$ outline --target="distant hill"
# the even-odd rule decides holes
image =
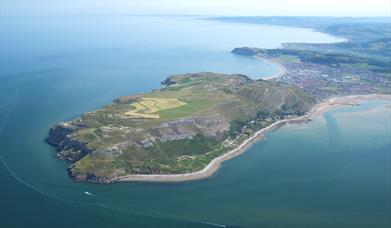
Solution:
[[[391,17],[293,17],[295,16],[281,17],[276,16],[274,17],[248,16],[243,16],[241,17],[211,17],[206,19],[226,22],[237,23],[262,24],[284,26],[293,27],[310,28],[319,31],[346,38],[350,40],[363,42],[373,40],[380,39],[386,37],[391,38]]]

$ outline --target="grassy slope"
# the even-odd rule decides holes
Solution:
[[[110,177],[134,173],[182,173],[200,170],[204,167],[214,158],[234,148],[236,144],[248,137],[256,131],[287,115],[301,115],[313,105],[313,100],[295,87],[264,81],[253,81],[245,76],[235,75],[223,75],[208,73],[171,76],[170,80],[177,83],[167,87],[127,99],[114,103],[94,112],[86,114],[71,123],[82,123],[89,126],[73,133],[71,137],[78,140],[88,142],[87,146],[94,151],[72,165],[72,171],[81,174],[92,173],[97,176]],[[191,126],[190,132],[195,131],[196,135],[192,138],[188,138],[163,142],[158,141],[151,146],[145,147],[134,145],[129,145],[118,153],[108,155],[105,149],[116,144],[150,136],[156,133],[154,128],[166,122],[191,117],[208,117],[212,115],[222,116],[229,129],[222,135],[209,135],[201,134],[196,127]],[[133,104],[145,98],[174,98],[187,104],[163,110],[153,113],[160,116],[160,119],[131,118],[122,114],[127,112],[134,106]],[[225,139],[230,139],[234,143],[228,146],[222,144]]]

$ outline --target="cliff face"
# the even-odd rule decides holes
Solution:
[[[59,123],[59,124],[52,126],[49,131],[49,136],[46,141],[51,145],[56,146],[57,150],[57,157],[62,160],[65,160],[69,162],[74,162],[80,159],[92,151],[87,147],[88,142],[83,141],[75,139],[73,139],[69,136],[87,126],[80,125],[76,125],[67,123]]]
[[[103,149],[88,148],[89,142],[77,137],[78,131],[83,129],[69,123],[65,124],[63,123],[53,126],[49,132],[48,143],[57,147],[57,157],[72,164],[68,169],[68,173],[70,177],[77,181],[82,181],[86,180],[95,183],[100,183],[107,184],[112,182],[112,180],[125,173],[119,169],[114,169],[104,175],[98,175],[93,170],[84,172],[80,172],[75,164],[78,161],[91,154],[91,156],[99,156],[105,160],[112,160],[117,158],[123,154],[129,147],[146,148],[152,148],[157,145],[161,145],[167,142],[176,142],[186,140],[192,140],[200,135],[208,137],[212,137],[220,140],[224,138],[224,133],[229,130],[229,121],[219,114],[214,114],[206,116],[199,116],[180,118],[175,120],[164,122],[153,128],[139,128],[137,136],[119,142]],[[135,168],[132,173],[144,173]],[[160,173],[156,169],[154,173]]]
[[[162,123],[156,127],[149,129],[140,130],[140,134],[142,131],[142,136],[133,142],[142,147],[148,147],[152,146],[158,142],[164,142],[187,139],[192,139],[198,134],[211,137],[222,138],[225,131],[229,130],[229,122],[222,116],[218,114],[214,114],[212,115],[204,116],[186,117]]]
[[[110,183],[120,176],[132,174],[168,174],[194,172],[203,168],[214,158],[234,148],[237,143],[261,128],[270,124],[274,121],[290,115],[302,115],[314,104],[313,100],[304,94],[300,89],[289,86],[263,81],[253,81],[244,75],[224,75],[209,73],[178,75],[169,77],[164,83],[166,87],[146,94],[131,96],[126,96],[116,99],[114,103],[94,112],[87,113],[76,119],[66,123],[57,124],[50,129],[48,143],[57,147],[57,156],[71,163],[68,171],[70,176],[75,180],[85,180],[97,183]]]
[[[76,126],[65,124],[67,123],[59,123],[59,124],[52,126],[49,131],[49,136],[46,141],[51,145],[56,146],[60,145],[65,139],[67,136],[68,135],[79,129],[75,127]]]

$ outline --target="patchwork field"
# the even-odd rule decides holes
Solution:
[[[132,110],[125,112],[124,115],[133,117],[137,118],[158,119],[160,118],[159,114],[157,114],[158,112],[169,109],[175,108],[186,105],[187,103],[180,101],[176,98],[147,98],[143,97],[140,101],[133,103],[130,105],[132,109]]]

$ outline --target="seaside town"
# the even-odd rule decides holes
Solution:
[[[281,48],[271,49],[264,49],[248,47],[235,48],[231,53],[247,56],[253,56],[269,60],[277,64],[281,69],[277,76],[271,79],[274,81],[296,85],[301,88],[319,102],[323,99],[336,96],[379,93],[380,94],[391,94],[391,58],[389,54],[391,50],[391,30],[381,24],[366,23],[354,24],[350,22],[344,22],[341,18],[341,22],[332,22],[335,24],[321,23],[307,26],[332,35],[344,38],[346,40],[340,42],[331,44],[303,43],[284,43]],[[282,19],[277,21],[267,22],[279,25],[285,25],[290,21]],[[306,22],[299,20],[298,25],[306,26]],[[256,18],[261,24],[266,18]],[[238,20],[233,17],[233,21]]]
[[[379,90],[386,89],[389,80],[377,74],[370,71],[363,71],[356,68],[332,67],[325,65],[309,63],[288,63],[284,65],[287,69],[285,74],[272,80],[293,84],[303,89],[318,101],[328,97],[343,95],[358,94],[369,94],[378,92]],[[362,82],[364,78],[366,81]]]

